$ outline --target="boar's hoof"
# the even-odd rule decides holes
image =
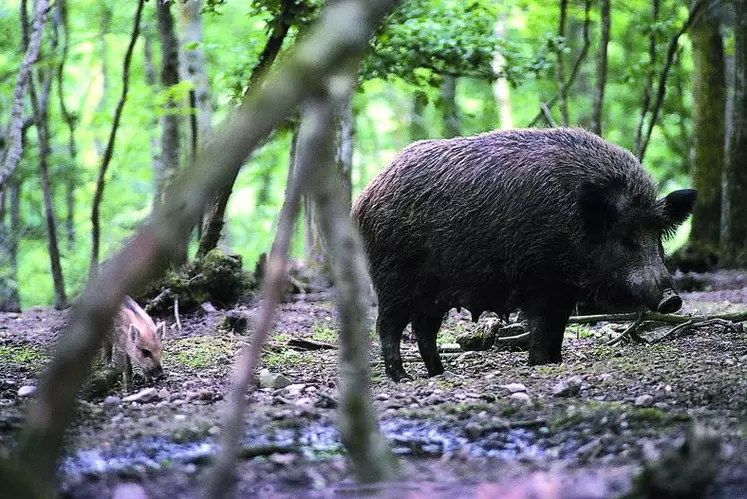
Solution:
[[[677,311],[681,308],[682,304],[682,299],[671,291],[666,291],[658,305],[657,310],[659,313],[666,314],[672,313]]]

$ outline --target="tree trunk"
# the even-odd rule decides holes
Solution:
[[[501,74],[506,65],[506,61],[499,49],[494,54],[492,65],[494,74],[498,75],[493,85],[493,92],[499,114],[500,123],[499,125],[501,129],[509,129],[513,127],[510,98],[510,90],[507,79]],[[501,13],[494,27],[495,34],[499,41],[503,39],[505,32],[505,25],[504,14]]]
[[[152,161],[153,179],[154,204],[158,203],[158,180],[161,174],[162,168],[157,132],[159,124],[159,121],[155,111],[151,114],[150,125],[150,136],[149,143]],[[144,71],[146,84],[152,93],[156,93],[156,73],[154,68],[152,44],[153,44],[153,28],[152,24],[143,26],[142,34],[144,39]]]
[[[692,115],[692,133],[690,153],[691,175],[694,188],[698,190],[698,195],[693,212],[689,245],[700,253],[717,251],[719,244],[721,208],[721,183],[723,171],[725,131],[725,102],[726,96],[723,42],[719,30],[719,23],[714,17],[706,14],[691,28],[690,36],[692,44],[693,61],[694,67],[692,85],[693,108]]]
[[[180,149],[178,104],[171,96],[165,105],[164,114],[161,118],[161,170],[157,173],[156,184],[156,204],[160,204],[163,192],[171,178],[179,170],[179,157]],[[161,48],[161,85],[165,91],[179,82],[179,46],[174,28],[174,21],[171,9],[171,3],[159,1],[156,4],[159,37]]]
[[[460,133],[460,124],[457,105],[455,100],[456,94],[456,78],[452,76],[444,76],[440,95],[439,104],[442,112],[444,128],[444,137],[448,138],[457,137]]]
[[[335,140],[335,160],[338,170],[342,173],[345,205],[349,213],[352,203],[352,169],[354,146],[354,118],[352,102],[353,102],[353,92],[350,92],[345,98],[335,114],[336,121]]]
[[[558,88],[558,104],[561,115],[561,125],[567,125],[569,121],[569,115],[567,99],[567,90],[565,80],[565,72],[564,59],[562,50],[558,49],[556,52],[556,76]],[[559,14],[558,37],[563,38],[563,43],[565,46],[567,9],[568,0],[560,0]]]
[[[110,30],[112,15],[112,11],[107,2],[101,2],[101,14],[100,29],[98,37],[101,62],[102,86],[100,99],[95,112],[100,115],[106,112],[107,106],[109,90],[108,47],[106,37]],[[105,150],[99,134],[95,134],[94,139],[94,145],[97,155],[101,156]]]
[[[18,288],[17,255],[18,238],[20,233],[19,228],[20,215],[19,202],[19,185],[15,182],[10,182],[5,188],[4,195],[0,195],[0,312],[21,312]]]
[[[35,117],[39,151],[39,163],[40,181],[42,189],[48,240],[48,247],[51,271],[54,285],[55,297],[54,307],[58,310],[62,310],[68,306],[59,251],[53,199],[48,170],[49,147],[48,136],[48,128],[49,116],[47,110],[47,103],[42,100],[37,99],[33,79],[30,86],[31,99]],[[43,99],[49,99],[47,94]]]
[[[602,135],[602,119],[604,94],[606,82],[607,62],[607,49],[610,33],[610,0],[601,0],[600,12],[601,22],[600,45],[597,63],[597,79],[594,97],[591,131],[600,136]]]
[[[734,0],[732,4],[735,13],[733,63],[733,92],[729,131],[727,139],[724,166],[724,205],[721,240],[721,265],[725,267],[743,267],[747,265],[747,204],[744,197],[747,192],[747,0]]]

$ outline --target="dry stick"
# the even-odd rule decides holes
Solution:
[[[26,92],[29,82],[33,65],[37,60],[40,51],[44,25],[47,20],[50,7],[48,0],[38,0],[36,4],[35,17],[32,34],[16,79],[16,85],[14,89],[13,104],[7,134],[8,145],[0,174],[0,190],[4,187],[5,183],[15,170],[20,161],[23,150],[22,143],[22,133],[24,121],[23,116],[23,98]]]
[[[693,7],[686,21],[669,42],[666,61],[663,69],[659,76],[657,94],[648,123],[646,132],[640,140],[640,146],[636,151],[636,156],[639,161],[643,160],[653,129],[656,124],[659,112],[665,96],[666,90],[666,83],[669,71],[674,60],[677,49],[678,40],[695,22],[698,19],[701,8],[705,5],[706,0],[699,0]]]
[[[99,260],[100,234],[100,219],[99,212],[105,185],[105,176],[113,155],[116,137],[123,109],[126,102],[128,92],[130,69],[133,51],[139,34],[144,0],[139,0],[134,18],[130,41],[127,48],[123,64],[122,83],[122,92],[116,108],[108,141],[101,163],[97,179],[95,192],[93,197],[91,218],[92,226],[92,249],[89,274],[93,274],[97,271]]]
[[[175,296],[174,301],[174,309],[175,321],[177,326],[177,330],[180,331],[182,330],[182,326],[180,321],[179,304],[179,300],[178,296]]]
[[[634,321],[639,317],[639,313],[625,313],[621,314],[604,314],[580,316],[572,316],[567,320],[568,324],[586,324],[598,322],[621,322]],[[693,319],[693,316],[689,316],[674,314],[663,314],[655,312],[647,312],[643,314],[643,320],[676,324],[681,324]],[[747,321],[747,312],[741,312],[737,313],[732,313],[718,314],[707,316],[694,316],[706,319],[716,318],[736,322]]]
[[[637,156],[641,146],[642,134],[645,118],[649,111],[651,95],[653,88],[653,83],[654,67],[656,59],[656,30],[652,28],[657,23],[659,8],[659,0],[652,0],[652,7],[651,30],[649,37],[649,46],[648,51],[650,67],[647,72],[646,81],[642,98],[641,109],[636,125],[634,137],[634,144],[633,153]]]
[[[609,40],[610,30],[610,0],[601,0],[600,14],[601,20],[601,24],[600,45],[597,64],[597,79],[594,96],[593,111],[591,127],[591,131],[601,137],[602,131],[602,117],[604,93],[606,84],[607,62],[607,48]]]
[[[309,189],[318,211],[322,234],[330,252],[341,324],[340,339],[340,386],[339,429],[342,441],[353,463],[357,479],[362,482],[390,481],[398,475],[398,462],[380,431],[374,411],[370,385],[369,344],[367,317],[370,287],[364,254],[359,236],[351,221],[346,203],[344,181],[340,171],[336,168],[334,146],[335,114],[352,90],[355,80],[354,73],[348,75],[347,86],[340,79],[329,87],[334,94],[332,99],[318,98],[309,104],[309,121],[304,120],[300,133],[302,137],[306,127],[314,127],[316,144],[312,150],[318,154],[312,157],[299,148],[299,169],[308,168],[316,162],[316,167],[310,174]]]
[[[565,84],[565,92],[567,93],[571,90],[581,66],[587,55],[591,43],[589,35],[591,21],[590,20],[590,12],[592,0],[586,0],[585,7],[585,17],[583,29],[583,37],[584,43],[581,51],[575,62],[571,72]],[[540,110],[538,113],[527,126],[532,128],[542,118],[547,116],[543,106],[550,110],[558,100],[559,95],[557,94],[546,102],[540,105]]]
[[[151,218],[120,251],[102,265],[100,272],[89,280],[66,328],[59,337],[54,358],[42,374],[36,398],[30,409],[24,430],[20,436],[18,460],[40,485],[51,491],[54,483],[56,466],[62,447],[62,435],[72,419],[75,396],[90,368],[91,359],[100,347],[124,295],[135,293],[150,280],[159,277],[176,254],[181,254],[193,228],[205,206],[220,188],[225,187],[257,145],[305,98],[320,87],[323,77],[351,58],[362,56],[375,25],[396,4],[396,0],[349,0],[328,5],[314,28],[286,55],[277,72],[268,76],[267,84],[254,89],[239,108],[225,121],[222,129],[199,154],[197,160],[182,172],[167,192],[164,204],[153,212]]]

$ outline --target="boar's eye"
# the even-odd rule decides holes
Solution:
[[[147,358],[151,357],[152,354],[151,354],[150,350],[146,349],[141,349],[141,352],[143,356]]]
[[[624,237],[621,242],[624,248],[629,251],[634,252],[638,250],[638,245],[636,241],[632,238],[630,237]]]

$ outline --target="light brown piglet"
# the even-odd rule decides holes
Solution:
[[[141,367],[147,382],[162,375],[162,347],[167,325],[163,322],[155,324],[149,315],[130,296],[126,296],[114,321],[114,326],[110,335],[105,341],[103,347],[103,358],[105,365],[110,365],[112,360],[112,351],[115,351],[115,362],[117,369],[123,372],[124,380],[124,389],[127,393],[132,390],[132,362]]]

